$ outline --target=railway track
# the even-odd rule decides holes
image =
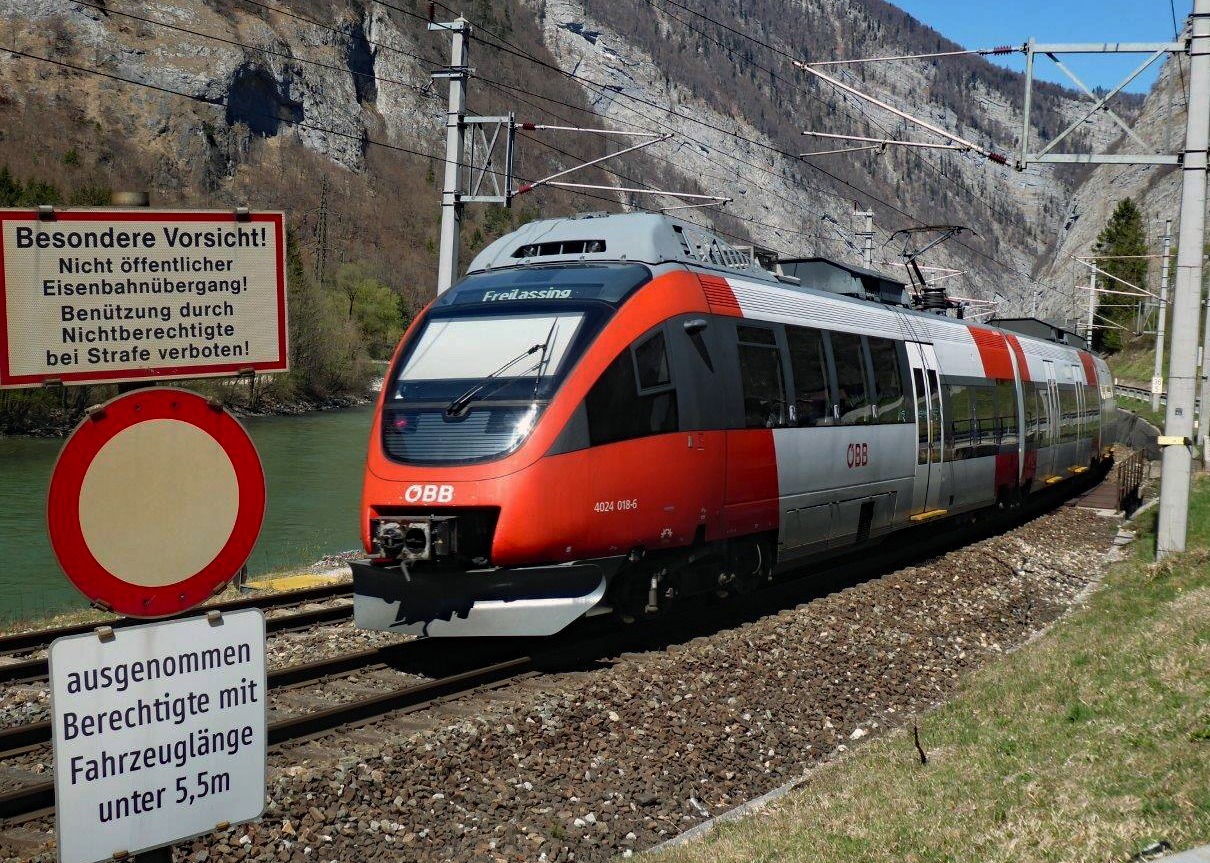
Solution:
[[[427,668],[437,661],[440,653],[443,665],[460,669],[451,674],[378,690],[320,710],[288,712],[268,724],[268,740],[271,749],[340,728],[353,726],[395,711],[422,709],[448,697],[509,682],[532,671],[534,658],[520,649],[520,655],[504,654],[504,660],[481,664],[481,655],[502,652],[495,643],[461,645],[452,649],[435,642],[417,640],[277,669],[268,673],[268,688],[279,697],[295,689],[326,683],[351,673],[369,674],[393,672],[401,676],[415,673],[406,669]],[[7,828],[53,813],[54,781],[36,781],[0,794],[0,828]],[[49,747],[52,725],[46,720],[0,730],[0,759],[7,760]],[[277,707],[274,713],[286,713]]]
[[[340,599],[351,599],[351,590],[348,584],[337,584],[259,597],[250,597],[209,606],[205,610],[235,611],[254,607],[269,611]],[[0,655],[12,656],[46,649],[57,638],[91,632],[101,625],[107,625],[117,629],[148,622],[137,618],[121,618],[111,623],[96,622],[41,630],[0,637]],[[352,617],[352,602],[279,615],[266,619],[266,632],[272,634],[302,630],[321,624],[339,622]],[[0,684],[26,683],[46,679],[49,673],[47,659],[42,657],[11,661],[0,666]]]
[[[1085,476],[1022,510],[976,523],[961,530],[941,532],[918,529],[908,541],[844,556],[726,604],[687,606],[684,610],[623,628],[600,626],[596,620],[549,639],[475,640],[463,643],[424,639],[280,669],[269,674],[269,686],[274,693],[346,673],[437,662],[447,667],[461,663],[467,667],[421,682],[394,687],[322,709],[282,717],[271,722],[268,731],[271,752],[285,745],[382,720],[389,715],[420,711],[449,700],[499,688],[539,674],[588,668],[619,653],[659,649],[751,621],[779,610],[876,577],[894,569],[918,563],[1024,523],[1103,479]],[[40,781],[0,795],[0,830],[54,814],[54,781]],[[50,724],[42,722],[0,733],[0,758],[46,745]],[[486,656],[494,661],[475,665]]]

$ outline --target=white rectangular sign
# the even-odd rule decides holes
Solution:
[[[0,210],[0,388],[44,385],[49,382],[86,383],[150,379],[164,380],[286,370],[287,360],[284,217],[282,213],[237,214],[230,212],[132,210],[64,210],[42,218],[35,210]]]
[[[223,614],[214,621],[201,617],[117,629],[107,642],[94,633],[57,639],[50,650],[57,831],[60,863],[97,863],[123,851],[133,854],[213,830],[221,822],[237,823],[260,817],[265,803],[266,701],[265,630],[263,613],[255,609]]]

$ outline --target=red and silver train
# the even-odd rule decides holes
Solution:
[[[1112,378],[1102,360],[1057,338],[1041,338],[911,309],[874,274],[814,259],[799,263],[798,278],[769,272],[717,237],[693,225],[657,214],[589,215],[531,223],[491,244],[473,262],[466,277],[419,314],[395,353],[375,414],[364,483],[361,529],[371,559],[354,565],[355,617],[360,627],[437,636],[553,634],[584,615],[611,613],[636,618],[689,595],[749,590],[783,570],[884,538],[894,531],[1018,502],[1034,492],[1098,466],[1108,442],[1113,410]]]

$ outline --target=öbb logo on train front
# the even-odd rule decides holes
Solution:
[[[412,484],[405,489],[403,497],[407,503],[449,503],[453,500],[454,490],[453,485],[421,484]]]
[[[847,450],[846,463],[849,468],[854,468],[867,466],[869,462],[869,446],[865,441],[860,443],[849,443]]]

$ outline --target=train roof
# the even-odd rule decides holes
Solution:
[[[491,243],[473,259],[467,273],[508,267],[561,262],[612,261],[640,262],[654,266],[667,263],[679,263],[772,282],[777,282],[777,276],[759,265],[757,251],[751,247],[734,246],[706,229],[662,214],[642,213],[613,214],[591,213],[530,222]]]
[[[1087,350],[1089,346],[1087,340],[1082,336],[1041,319],[1030,317],[1021,318],[993,318],[987,323],[991,326],[1029,336],[1043,340],[1070,346],[1078,349]]]
[[[825,257],[805,257],[801,258],[780,258],[777,263],[782,273],[797,278],[800,283],[813,288],[843,295],[894,305],[909,307],[909,301],[905,283],[873,270],[839,262]]]
[[[773,258],[768,250],[758,247],[732,245],[707,229],[664,214],[650,213],[590,213],[530,222],[488,244],[472,261],[466,274],[509,268],[558,263],[633,262],[656,266],[676,264],[766,283],[806,294],[828,294],[849,300],[901,307],[899,311],[931,322],[949,319],[911,307],[904,282],[875,271],[821,257]],[[1038,340],[1087,350],[1084,338],[1033,317],[992,320],[985,326],[996,327]],[[762,262],[774,267],[776,272],[762,266]]]

